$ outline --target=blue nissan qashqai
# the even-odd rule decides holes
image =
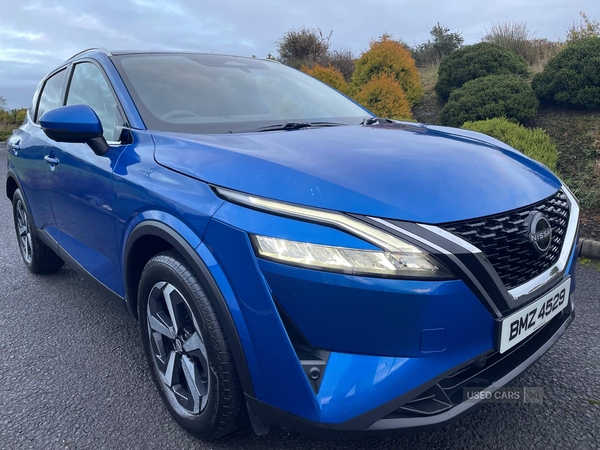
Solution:
[[[426,429],[453,420],[476,404],[469,392],[494,392],[529,367],[555,343],[575,317],[572,300],[579,210],[577,199],[549,169],[489,136],[462,130],[380,119],[336,91],[308,76],[273,61],[211,54],[118,52],[93,49],[77,54],[41,81],[24,123],[9,139],[6,191],[13,205],[15,227],[24,264],[34,273],[56,272],[66,263],[139,321],[142,340],[152,376],[170,414],[184,429],[206,440],[228,435],[248,417],[257,433],[266,433],[274,425],[306,432],[343,434]]]

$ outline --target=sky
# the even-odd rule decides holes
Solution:
[[[359,54],[367,48],[370,40],[388,32],[412,45],[427,41],[431,27],[438,22],[454,31],[461,31],[466,44],[480,41],[486,30],[499,21],[525,21],[537,37],[564,41],[567,27],[579,19],[579,11],[585,11],[591,19],[600,20],[600,0],[432,0],[421,2],[398,0],[303,0],[299,1],[275,0],[48,0],[0,0],[0,96],[5,97],[9,108],[27,107],[38,83],[46,74],[77,52],[92,47],[103,47],[111,50],[181,50],[263,57],[270,53],[276,54],[276,40],[292,27],[317,27],[327,34],[332,30],[331,47],[350,49]]]

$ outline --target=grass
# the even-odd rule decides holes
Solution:
[[[435,64],[424,67],[418,69],[420,74],[423,87],[424,94],[432,93],[436,83],[437,84],[439,64]]]
[[[424,95],[421,101],[413,107],[413,117],[419,122],[433,124],[439,124],[440,122],[439,116],[444,103],[437,95],[434,90],[434,88],[438,78],[438,71],[439,65],[429,65],[429,66],[418,68],[422,81]]]
[[[583,267],[590,267],[600,271],[600,261],[593,260],[584,258],[579,258],[578,260],[578,264]],[[599,406],[600,402],[596,401]],[[594,400],[590,400],[591,403]]]

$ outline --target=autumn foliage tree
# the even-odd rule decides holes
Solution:
[[[356,63],[356,67],[352,80],[352,92],[357,93],[374,78],[382,80],[390,79],[399,84],[410,106],[412,106],[422,98],[423,92],[419,73],[409,50],[401,43],[392,39],[390,35],[383,35],[380,40],[371,42],[369,50],[364,53]]]
[[[301,71],[325,83],[337,90],[345,94],[348,90],[348,84],[345,80],[343,74],[337,69],[331,66],[325,67],[319,64],[315,64],[311,67],[302,66]]]
[[[382,117],[398,119],[412,119],[410,104],[403,89],[393,76],[385,73],[382,73],[374,76],[361,87],[359,91],[354,97],[356,101],[364,106],[378,116]]]

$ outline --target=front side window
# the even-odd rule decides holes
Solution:
[[[104,75],[98,67],[91,63],[80,63],[75,66],[71,80],[67,97],[67,105],[74,105],[83,104],[92,108],[96,113],[102,123],[104,134],[104,138],[108,141],[118,141],[124,124],[122,117],[118,109],[117,102]]]
[[[32,121],[35,117],[36,108],[38,101],[40,93],[42,87],[42,83],[40,81],[40,83],[36,89],[32,99],[31,104],[28,110],[29,114],[29,115],[32,119]]]
[[[224,133],[289,122],[316,122],[323,121],[344,124],[358,124],[370,114],[361,107],[326,85],[298,71],[278,63],[250,58],[200,54],[131,54],[112,57],[148,128],[166,131],[197,133]]]
[[[36,118],[36,122],[39,122],[39,118],[45,113],[61,106],[61,99],[62,89],[66,73],[66,69],[64,69],[49,77],[45,83],[40,98]]]

